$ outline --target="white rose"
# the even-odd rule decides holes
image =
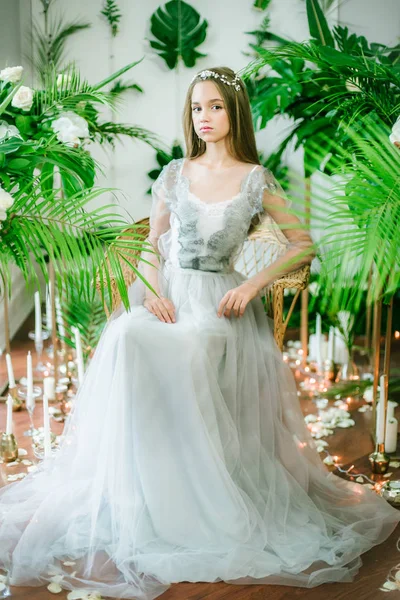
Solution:
[[[0,208],[0,221],[2,221],[6,220],[7,216],[7,214],[5,210],[1,210]]]
[[[15,108],[19,108],[25,111],[29,111],[32,106],[33,102],[34,91],[30,88],[26,86],[21,86],[16,93],[12,99],[11,103]]]
[[[15,126],[10,124],[3,120],[0,120],[0,142],[8,139],[14,137],[18,137],[22,139],[22,137],[19,131]]]
[[[392,128],[392,132],[390,136],[389,137],[390,142],[393,143],[400,143],[400,116],[399,116],[396,121]]]
[[[14,201],[13,197],[10,194],[0,187],[0,210],[6,210],[10,208],[13,205]]]
[[[8,82],[15,83],[21,80],[22,75],[23,71],[23,67],[21,66],[18,66],[14,67],[9,67],[4,69],[0,71],[0,79],[4,81],[6,83]]]
[[[60,117],[52,122],[52,128],[57,134],[57,139],[62,142],[68,145],[76,145],[80,143],[80,138],[89,137],[89,133],[88,124],[86,120],[75,113],[71,111],[60,114]]]

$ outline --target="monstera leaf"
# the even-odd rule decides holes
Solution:
[[[205,41],[208,24],[207,20],[202,20],[198,12],[191,6],[182,0],[172,0],[156,10],[151,17],[151,32],[158,41],[150,40],[150,44],[166,62],[170,69],[174,69],[181,57],[186,67],[193,67],[197,59],[206,55],[198,52],[195,48]]]

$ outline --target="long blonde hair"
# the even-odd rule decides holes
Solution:
[[[240,86],[240,91],[235,90],[233,86],[228,85],[213,77],[209,79],[218,87],[224,101],[230,124],[230,129],[228,135],[228,149],[231,155],[239,161],[256,164],[260,164],[257,151],[249,98],[246,88],[240,77],[237,82]],[[191,83],[188,89],[183,112],[183,126],[186,148],[186,157],[195,158],[205,153],[206,143],[197,136],[193,126],[191,105],[193,88],[199,82],[203,81],[198,74]],[[227,67],[214,67],[209,70],[225,76],[229,81],[235,79],[235,74],[233,70]]]

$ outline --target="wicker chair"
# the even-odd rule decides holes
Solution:
[[[262,292],[266,302],[266,310],[274,322],[274,336],[278,347],[282,350],[284,337],[289,320],[301,291],[307,287],[310,273],[310,265],[306,265],[276,280]],[[246,241],[235,266],[236,270],[242,273],[247,277],[267,266],[284,250],[285,245],[272,235],[268,229],[257,228],[251,233]],[[130,286],[136,278],[134,271],[123,261],[121,267],[126,285]],[[284,292],[285,288],[296,289],[291,305],[285,317],[284,315]],[[149,230],[149,218],[145,218],[137,223],[135,227],[135,233],[146,237]],[[112,310],[116,309],[122,302],[115,281],[111,279],[112,297]],[[129,253],[131,256],[131,265],[137,266],[139,258],[139,252],[133,250],[129,252],[125,250],[125,258]],[[98,279],[95,286],[100,290],[100,283]],[[110,314],[105,305],[105,311],[108,318]]]

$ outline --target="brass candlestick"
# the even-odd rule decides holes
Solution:
[[[376,474],[384,474],[388,471],[390,459],[389,455],[385,451],[384,443],[376,445],[375,451],[369,455],[369,460],[371,467],[372,472]]]
[[[0,441],[0,455],[4,462],[8,463],[9,462],[14,462],[18,457],[18,446],[14,434],[10,434],[2,433]]]
[[[18,397],[17,392],[17,387],[15,386],[13,387],[8,389],[8,393],[12,396],[13,402],[13,409],[12,407],[13,412],[17,412],[21,410],[23,405],[23,400]]]

